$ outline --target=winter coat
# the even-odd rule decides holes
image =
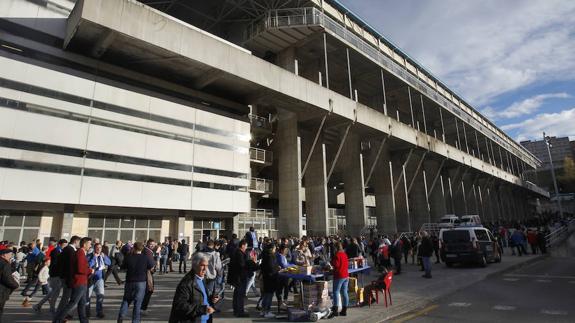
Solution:
[[[263,293],[272,293],[276,291],[276,288],[278,276],[278,266],[277,259],[274,253],[271,252],[271,250],[265,250],[262,256],[262,261],[260,267],[260,271],[262,276],[263,282]]]
[[[333,271],[334,279],[338,279],[347,278],[349,277],[348,269],[349,263],[348,258],[345,252],[343,251],[338,251],[332,259],[331,262],[332,268],[333,266]]]
[[[169,323],[184,323],[201,322],[201,316],[207,313],[207,306],[203,304],[203,294],[201,289],[198,285],[194,271],[191,271],[185,275],[178,285],[173,299],[171,311],[169,319]],[[213,295],[207,295],[209,300],[210,300]],[[208,321],[209,322],[213,321],[211,315]]]
[[[0,303],[4,303],[8,300],[10,295],[13,291],[19,287],[19,285],[12,275],[11,264],[7,261],[3,259],[0,259]]]
[[[250,259],[249,259],[247,254],[243,252],[238,248],[235,251],[231,259],[229,264],[228,277],[228,283],[233,286],[237,287],[247,283],[248,277],[251,273],[258,269],[258,267],[256,263]]]
[[[430,238],[428,237],[424,237],[421,242],[420,251],[422,257],[431,257],[433,254],[434,250],[433,248],[433,244]]]

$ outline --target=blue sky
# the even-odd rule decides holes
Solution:
[[[551,135],[568,136],[575,141],[575,0],[524,0],[520,1],[482,0],[339,0],[422,65],[516,140],[540,139],[543,131]]]

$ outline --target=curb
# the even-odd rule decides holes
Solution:
[[[507,273],[533,264],[537,262],[541,261],[550,257],[549,252],[545,255],[540,255],[521,263],[515,264],[497,271],[484,275],[484,276],[461,285],[445,294],[430,297],[423,300],[415,300],[408,305],[404,305],[405,309],[401,309],[396,313],[391,313],[383,319],[375,321],[379,323],[388,321],[416,310],[420,310],[424,308],[428,305],[451,294],[458,292],[470,286],[489,278]]]

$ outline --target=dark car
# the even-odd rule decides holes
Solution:
[[[496,240],[490,231],[483,227],[460,227],[452,229],[442,229],[439,234],[441,259],[445,262],[446,266],[450,267],[455,263],[476,263],[484,267],[489,262],[501,262],[502,253]]]

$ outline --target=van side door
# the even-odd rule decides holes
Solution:
[[[492,242],[488,234],[487,230],[483,229],[474,229],[475,233],[479,247],[483,252],[486,256],[489,259],[494,257],[494,250]]]

